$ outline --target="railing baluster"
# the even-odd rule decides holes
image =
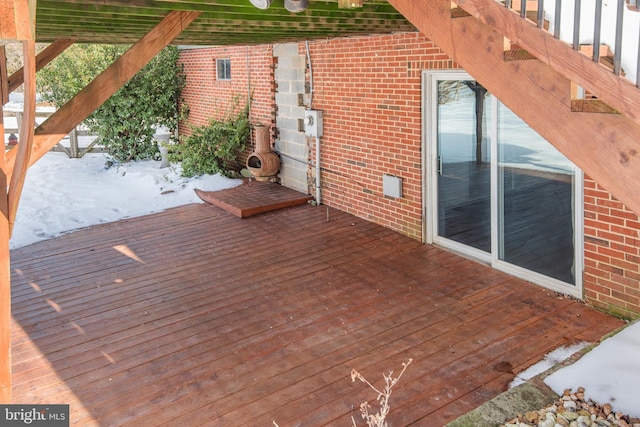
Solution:
[[[574,10],[573,33],[573,47],[575,50],[579,50],[580,38],[580,24],[581,16],[580,18],[581,8],[581,0],[575,0]]]
[[[626,7],[625,0],[616,0],[616,6],[615,39],[613,49],[613,73],[620,76],[622,72],[622,46],[624,33],[623,28],[624,14]],[[600,62],[601,58],[603,15],[604,0],[595,0],[594,22],[593,33],[593,51],[592,58],[594,62]],[[582,0],[574,0],[572,46],[576,50],[580,50],[581,36]],[[561,35],[562,16],[562,0],[555,0],[553,27],[553,36],[559,40]],[[536,24],[538,28],[545,29],[545,9],[544,0],[537,0],[537,7]],[[635,83],[636,87],[640,88],[640,31],[638,36],[638,45],[636,61],[636,70]],[[520,0],[520,16],[526,19],[527,11],[526,0]],[[506,7],[513,10],[517,5],[514,5],[513,0],[503,0]],[[639,4],[640,0],[630,0],[632,4]]]
[[[617,76],[621,74],[621,54],[622,46],[623,24],[623,16],[625,5],[625,0],[618,0],[617,9],[617,14],[615,30],[616,30],[615,41],[614,64],[614,72]]]
[[[593,58],[594,62],[599,62],[600,60],[601,29],[602,14],[603,0],[596,0],[596,7],[595,14],[594,27]]]
[[[558,39],[560,38],[560,34],[561,14],[561,0],[556,0],[555,8],[554,25],[554,37]]]
[[[544,0],[538,0],[537,20],[537,24],[538,28],[543,28],[544,22]]]

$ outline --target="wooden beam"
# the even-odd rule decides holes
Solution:
[[[404,16],[409,18],[421,31],[509,108],[567,157],[636,213],[640,212],[640,127],[624,115],[571,112],[571,81],[540,60],[516,61],[504,61],[503,44],[503,35],[473,17],[451,19],[450,0],[432,0],[417,2],[413,0],[389,0]],[[554,39],[554,43],[563,43]]]
[[[169,13],[158,25],[133,46],[61,108],[52,115],[35,130],[34,142],[30,159],[30,165],[38,160],[112,95],[139,71],[179,34],[186,27],[197,18],[200,12],[191,12],[175,11]],[[15,161],[15,150],[10,150],[7,156],[6,174],[10,177],[14,169]]]
[[[311,1],[305,15],[293,15],[284,9],[282,2],[274,2],[268,10],[261,10],[254,7],[247,1],[228,0],[176,1],[115,1],[75,0],[71,1],[47,0],[38,0],[38,41],[51,41],[72,33],[78,42],[119,43],[133,43],[153,27],[168,10],[186,10],[203,12],[196,23],[175,39],[176,44],[226,45],[244,43],[248,44],[271,43],[275,41],[293,41],[308,38],[324,38],[332,36],[389,32],[415,31],[414,27],[385,1],[377,0],[369,1],[355,0],[348,3],[362,3],[362,7],[357,9],[339,9],[334,1]]]
[[[73,39],[58,39],[42,51],[36,58],[36,72],[40,70],[58,56],[76,41]],[[21,85],[24,83],[23,68],[21,68],[13,73],[8,79],[8,92],[11,93]]]

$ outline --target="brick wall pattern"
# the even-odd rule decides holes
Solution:
[[[584,257],[585,267],[584,278],[585,300],[593,305],[628,318],[640,317],[640,218],[628,209],[605,189],[590,178],[585,177],[584,186]]]

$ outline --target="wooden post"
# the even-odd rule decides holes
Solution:
[[[70,149],[71,157],[75,158],[79,158],[78,138],[77,129],[78,128],[74,128],[70,133],[69,135],[70,141]]]
[[[7,79],[6,54],[6,50],[4,46],[0,46],[0,61],[3,63],[0,67],[0,101],[3,106],[9,101],[9,94],[10,92],[8,88]]]
[[[10,256],[9,241],[18,207],[18,203],[25,179],[29,161],[34,132],[33,126],[21,126],[19,144],[13,151],[19,151],[16,160],[16,173],[12,176],[9,190],[7,191],[7,182],[5,156],[2,154],[2,164],[0,168],[0,185],[2,189],[0,196],[0,319],[0,402],[10,403],[11,399],[11,297],[10,274]],[[35,42],[31,40],[24,40],[23,45],[24,64],[26,72],[25,80],[24,116],[28,123],[32,123],[35,119]],[[2,152],[4,155],[4,125],[2,125]]]
[[[7,404],[11,402],[11,305],[10,280],[9,227],[8,217],[7,194],[7,181],[5,172],[5,150],[3,112],[0,108],[0,133],[2,137],[0,141],[0,404]],[[6,59],[3,54],[0,58],[0,68],[6,68]]]
[[[25,144],[26,152],[24,149],[15,157],[17,150],[11,150],[14,154],[18,171],[15,181],[10,184],[17,187],[7,190],[10,178],[7,169],[4,138],[4,126],[2,113],[0,110],[0,129],[2,136],[0,144],[0,403],[11,403],[11,301],[9,240],[11,232],[11,193],[13,193],[15,207],[17,211],[17,202],[24,180],[23,165],[28,165],[28,157],[33,139],[33,127],[22,128],[20,145]],[[25,69],[28,74],[25,81],[25,118],[33,122],[35,115],[35,12],[36,0],[0,0],[0,38],[5,39],[22,41]],[[6,59],[3,54],[0,63],[2,67],[6,67]],[[3,74],[3,88],[6,81],[6,70]]]

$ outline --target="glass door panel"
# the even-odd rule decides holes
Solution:
[[[438,214],[437,235],[456,242],[487,252],[491,251],[491,213],[490,156],[489,141],[487,133],[487,115],[490,110],[489,95],[485,89],[474,81],[468,80],[443,80],[437,82],[437,162],[437,210]]]
[[[507,108],[499,103],[498,108],[498,229],[498,258],[509,263],[575,285],[574,270],[574,199],[573,194],[575,169],[571,162]]]

